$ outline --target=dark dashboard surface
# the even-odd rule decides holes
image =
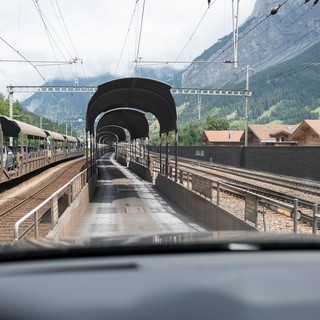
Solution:
[[[0,319],[7,319],[183,319],[285,319],[318,318],[320,313],[320,251],[290,251],[193,253],[107,257],[94,257],[66,259],[8,262],[0,264]]]

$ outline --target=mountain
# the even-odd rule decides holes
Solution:
[[[86,114],[86,109],[89,101],[92,95],[91,93],[36,93],[22,102],[23,107],[29,111],[45,117],[57,122],[63,122],[64,118],[84,117]],[[96,86],[100,84],[113,79],[114,77],[109,74],[106,74],[86,79],[86,85],[91,86]],[[72,86],[74,85],[73,81],[67,81],[55,80],[47,83],[46,85],[51,86]],[[80,78],[79,83],[83,82]]]
[[[63,122],[65,118],[70,118],[85,117],[88,103],[92,96],[92,93],[36,93],[22,102],[23,107],[27,110],[41,116],[47,117],[57,122]],[[173,83],[177,71],[168,72],[170,68],[167,66],[154,68],[142,68],[137,70],[138,76],[146,77],[155,79],[169,83]],[[108,73],[83,80],[79,78],[79,83],[86,83],[87,86],[97,86],[108,81],[115,79],[115,77]],[[52,86],[72,86],[74,85],[73,81],[63,81],[58,79],[49,82],[45,85]]]
[[[239,28],[238,55],[238,68],[234,68],[234,64],[219,62],[233,60],[233,37],[231,33],[220,39],[199,56],[184,70],[177,71],[165,66],[154,68],[149,67],[137,68],[137,75],[152,78],[169,83],[174,87],[181,87],[245,89],[246,85],[246,75],[242,69],[248,65],[254,69],[254,73],[250,73],[250,89],[253,93],[249,100],[250,122],[259,123],[265,123],[274,121],[295,124],[305,119],[314,119],[320,117],[320,15],[320,3],[313,7],[313,0],[304,4],[303,0],[295,1],[285,1],[276,14],[272,15],[271,10],[279,5],[279,0],[257,0],[252,14]],[[243,128],[244,120],[244,97],[208,96],[202,96],[200,101],[197,96],[177,95],[175,99],[177,107],[179,127],[188,121],[195,121],[200,116],[199,124],[202,125],[207,116],[220,117],[228,117],[232,128]],[[85,116],[87,105],[91,95],[85,94],[43,94],[37,93],[22,103],[29,110],[57,121],[62,121],[67,117]],[[86,85],[96,85],[115,78],[110,73],[87,79]],[[55,80],[48,85],[65,85],[63,81]],[[211,63],[202,63],[206,61]]]
[[[270,14],[271,10],[279,5],[279,1],[273,0],[257,0],[252,14],[239,28],[238,53],[238,69],[233,69],[233,64],[220,62],[233,60],[233,35],[229,34],[222,38],[216,43],[206,50],[198,57],[194,61],[182,74],[182,87],[221,87],[241,74],[241,69],[247,65],[253,66],[256,72],[260,72],[295,56],[299,54],[315,43],[320,41],[320,31],[319,27],[320,19],[320,15],[319,4],[313,8],[311,0],[307,4],[303,4],[303,0],[286,2],[274,16]],[[206,64],[200,63],[200,61],[210,61]]]
[[[246,73],[242,70],[248,65],[254,69],[254,73],[250,73],[250,89],[253,93],[249,100],[250,109],[249,120],[255,123],[266,123],[274,121],[295,124],[305,119],[320,119],[320,80],[319,76],[320,68],[320,3],[313,7],[313,0],[305,4],[302,0],[285,2],[276,15],[271,15],[271,10],[279,5],[279,1],[269,0],[257,0],[252,14],[239,28],[238,57],[238,69],[229,63],[215,63],[219,61],[233,60],[233,34],[226,35],[202,53],[181,75],[181,87],[246,89]],[[176,100],[180,124],[196,119],[203,125],[206,116],[221,117],[227,117],[231,123],[231,127],[235,129],[244,128],[244,98],[220,96],[202,96],[201,103],[197,97],[178,96]],[[213,62],[205,64],[199,61],[206,61]],[[201,116],[199,121],[199,108]]]
[[[252,95],[249,99],[249,118],[250,122],[259,123],[267,123],[276,121],[280,123],[296,124],[306,119],[320,119],[320,81],[319,77],[320,71],[320,60],[313,62],[315,57],[320,57],[320,43],[316,43],[299,55],[268,68],[260,72],[254,72],[250,77],[250,88]],[[225,96],[202,96],[200,107],[201,107],[201,121],[202,125],[208,115],[214,117],[226,117],[235,126],[234,129],[239,129],[243,128],[243,121],[245,116],[245,101],[244,97]],[[178,105],[179,122],[181,125],[186,122],[198,119],[199,111],[198,96],[191,97],[181,96],[175,100]],[[245,79],[229,86],[245,89],[246,84]],[[236,124],[241,124],[242,127],[237,127]]]

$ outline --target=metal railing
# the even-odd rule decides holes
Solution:
[[[154,177],[159,173],[164,175],[189,189],[193,190],[212,201],[213,197],[209,193],[214,189],[216,189],[216,205],[220,207],[221,192],[221,188],[225,189],[236,190],[244,194],[245,197],[248,193],[249,194],[256,196],[260,205],[265,206],[266,204],[275,206],[282,209],[287,210],[292,213],[293,225],[293,232],[297,234],[297,227],[300,214],[298,209],[299,201],[298,199],[292,199],[292,203],[286,203],[273,199],[264,196],[241,188],[230,185],[228,183],[220,181],[221,180],[210,179],[212,183],[211,186],[207,183],[205,188],[203,190],[195,189],[192,182],[193,175],[206,180],[208,179],[185,170],[178,169],[176,174],[174,166],[169,166],[167,174],[165,171],[165,164],[162,163],[161,165],[156,161],[153,166],[154,170]],[[318,204],[313,204],[312,227],[312,234],[317,232],[318,221],[320,218],[318,211]],[[211,191],[207,191],[209,187]]]
[[[87,182],[87,170],[84,170],[63,186],[35,208],[20,219],[15,223],[14,228],[14,239],[15,241],[20,239],[19,230],[21,224],[29,218],[33,216],[34,232],[35,239],[39,237],[39,221],[41,218],[39,214],[40,210],[44,208],[46,205],[50,204],[51,210],[51,230],[58,223],[59,215],[59,208],[58,203],[59,199],[59,195],[67,193],[68,199],[68,207],[70,206],[83,189]]]

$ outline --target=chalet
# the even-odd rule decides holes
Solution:
[[[297,143],[289,138],[298,126],[299,125],[271,125],[267,124],[265,125],[249,125],[248,130],[248,146],[275,146],[294,145]]]
[[[244,131],[234,131],[230,130],[222,131],[212,131],[206,130],[202,135],[201,140],[202,144],[206,145],[227,146],[235,146],[244,145]]]
[[[320,146],[320,120],[304,120],[295,130],[290,136],[289,139],[293,141],[296,141],[297,146]]]

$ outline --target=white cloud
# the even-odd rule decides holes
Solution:
[[[114,73],[116,69],[121,51],[136,1],[132,0],[62,0],[58,2],[70,35],[79,56],[84,62],[84,68],[86,76],[92,76],[107,72]],[[0,1],[0,36],[8,42],[29,60],[68,60],[76,55],[70,44],[66,42],[67,37],[57,19],[57,14],[52,5],[56,1],[38,0],[43,15],[47,21],[53,39],[49,40],[42,22],[33,1],[12,0],[9,2]],[[182,49],[186,44],[205,11],[207,7],[207,0],[146,0],[140,51],[140,56],[145,60],[175,61]],[[220,38],[232,30],[231,1],[221,0],[215,0],[192,39],[179,59],[186,60],[192,60]],[[0,62],[0,91],[4,93],[5,86],[10,84],[27,85],[39,85],[44,82],[33,67],[24,63],[12,63]],[[140,0],[118,71],[120,76],[130,75],[134,67],[133,61],[136,55],[140,23],[143,1]],[[37,67],[41,74],[48,80],[63,76],[68,79],[73,77],[70,66],[55,66]],[[20,56],[0,40],[0,60],[15,59],[21,60]],[[247,0],[244,5],[240,0],[240,22],[250,15],[255,1]],[[78,64],[77,68],[79,72],[83,69]],[[59,39],[65,44],[63,46]]]

